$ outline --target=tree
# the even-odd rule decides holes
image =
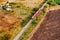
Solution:
[[[60,5],[60,0],[54,0],[56,3]]]
[[[36,11],[35,12],[40,8],[36,7],[32,9],[34,10],[32,11]]]
[[[48,4],[52,6],[55,6],[56,4],[57,3],[53,0],[48,0]]]

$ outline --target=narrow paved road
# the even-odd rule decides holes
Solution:
[[[20,37],[29,26],[29,25],[32,21],[32,19],[27,23],[28,24],[24,26],[24,27],[18,34],[14,39],[14,40],[18,40]]]
[[[14,40],[18,40],[20,37],[29,26],[29,24],[33,21],[33,17],[34,19],[37,15],[37,14],[41,13],[41,12],[46,4],[47,4],[48,1],[46,1],[40,9],[39,7],[39,9],[32,17],[32,18],[24,27],[17,35],[14,39]]]

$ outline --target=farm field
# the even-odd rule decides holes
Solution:
[[[60,30],[60,27],[59,26],[60,26],[60,20],[58,20],[60,18],[60,9],[57,10],[49,11],[49,12],[48,11],[44,18],[43,18],[43,21],[41,22],[41,24],[39,24],[40,25],[39,28],[36,30],[32,37],[31,36],[30,40],[55,40],[57,39],[60,40],[59,36],[60,36],[60,34],[59,34],[60,32],[59,31]],[[57,21],[58,20],[58,21]]]

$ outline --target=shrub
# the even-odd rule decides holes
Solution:
[[[16,5],[16,3],[14,2],[12,2],[8,4],[12,5]]]
[[[32,24],[37,24],[37,19],[33,19]]]
[[[9,39],[8,35],[1,35],[0,38],[0,40],[9,40]]]
[[[40,8],[36,7],[32,9],[34,10],[32,11],[36,11],[35,12]]]

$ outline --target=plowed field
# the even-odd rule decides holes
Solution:
[[[56,10],[47,12],[47,13],[43,21],[40,25],[40,26],[37,30],[33,35],[31,39],[29,40],[60,40],[60,9],[58,10]]]

